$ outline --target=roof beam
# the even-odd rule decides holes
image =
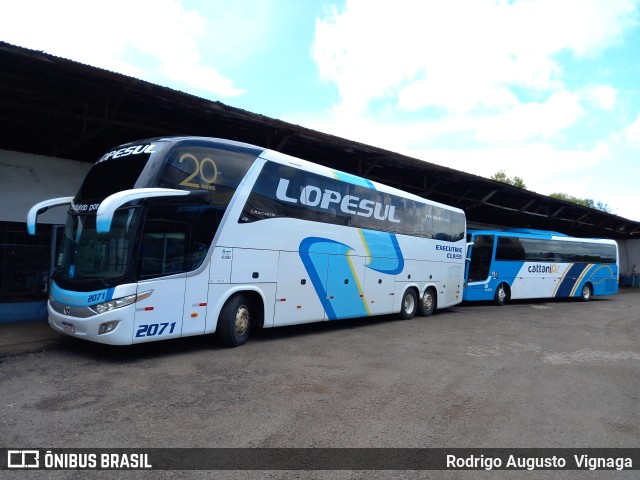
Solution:
[[[481,203],[485,203],[498,192],[496,191],[498,190],[494,190],[492,191],[480,200]]]
[[[534,199],[528,202],[523,206],[521,207],[520,212],[525,213],[527,209],[528,208],[535,203],[536,200]]]

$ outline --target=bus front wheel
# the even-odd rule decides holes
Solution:
[[[506,285],[503,283],[498,286],[498,287],[495,293],[494,299],[494,303],[499,306],[501,306],[505,304],[508,299],[509,295]]]
[[[418,306],[418,300],[417,295],[415,289],[409,288],[404,293],[401,305],[401,315],[402,319],[407,320],[411,319],[415,316]]]
[[[427,288],[419,304],[419,312],[420,316],[426,317],[432,315],[435,309],[436,305],[436,296],[435,292],[433,288]]]
[[[590,284],[588,283],[584,283],[586,284],[582,287],[581,296],[581,300],[585,302],[591,301],[590,300],[592,296],[592,288]]]
[[[222,344],[229,347],[237,347],[246,343],[249,337],[254,314],[253,312],[254,308],[250,297],[245,294],[237,294],[228,300],[225,304],[220,315],[218,327],[218,337]]]

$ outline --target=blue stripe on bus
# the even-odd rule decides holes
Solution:
[[[366,267],[384,274],[395,275],[401,273],[404,267],[404,259],[395,234],[370,230],[362,229],[360,231],[364,245],[370,258],[369,262]]]
[[[56,301],[72,306],[88,306],[107,301],[112,300],[115,287],[106,289],[87,292],[83,292],[71,291],[60,288],[55,282],[52,282],[51,290],[50,293]]]
[[[374,190],[376,190],[374,185],[370,180],[363,178],[347,173],[335,170],[332,170],[332,172],[337,179],[349,183]]]
[[[577,282],[580,278],[583,272],[588,266],[590,264],[584,263],[576,263],[571,265],[565,274],[555,294],[556,297],[569,297],[575,286]]]

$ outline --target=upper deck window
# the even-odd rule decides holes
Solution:
[[[361,184],[351,183],[273,162],[267,162],[263,168],[249,196],[239,219],[240,224],[285,217],[298,219],[415,236],[453,242],[463,239],[465,231],[465,219],[463,213],[392,194],[379,191]]]
[[[214,148],[198,144],[181,144],[169,152],[165,166],[159,177],[156,186],[186,190],[203,190],[208,192],[209,203],[223,207],[227,205],[255,159],[257,155],[240,151]]]

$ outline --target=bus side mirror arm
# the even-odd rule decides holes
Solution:
[[[474,245],[474,241],[473,241],[466,243],[466,261],[470,261],[471,259],[469,256],[468,258],[469,252],[470,247]]]
[[[191,195],[191,191],[164,188],[137,188],[118,192],[108,197],[101,202],[96,213],[96,227],[97,233],[108,233],[110,229],[114,213],[119,208],[126,203],[137,200],[160,197],[173,197]]]
[[[50,208],[71,204],[74,197],[61,197],[59,198],[51,199],[40,202],[31,207],[27,215],[27,230],[29,235],[35,235],[37,219],[38,215],[45,212]]]

